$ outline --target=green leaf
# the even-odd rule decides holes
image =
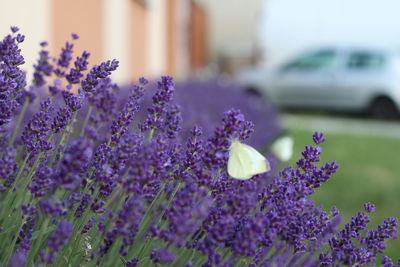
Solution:
[[[121,262],[122,261],[125,266],[127,262],[122,256],[121,256],[120,257]]]
[[[17,225],[13,225],[13,226],[8,227],[4,230],[1,232],[0,231],[0,236],[13,230],[16,226]]]
[[[55,225],[51,225],[53,226],[49,226],[46,230],[45,228],[43,231],[40,230],[33,232],[32,237],[31,239],[34,240],[40,235],[45,235],[51,232],[55,229],[56,226]]]

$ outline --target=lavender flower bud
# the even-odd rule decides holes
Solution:
[[[73,117],[73,114],[70,108],[67,108],[63,107],[58,110],[56,116],[53,121],[52,126],[51,126],[54,133],[62,132],[71,121]]]
[[[54,262],[56,258],[57,254],[68,241],[73,232],[73,225],[71,222],[65,221],[61,221],[58,225],[56,229],[50,236],[48,240],[48,248],[49,252],[47,253],[43,250],[41,250],[40,255],[42,262],[50,264]]]
[[[168,249],[164,248],[160,248],[160,249],[152,251],[150,257],[155,264],[160,263],[164,264],[175,261],[176,255],[170,252]]]
[[[374,212],[376,209],[375,205],[371,204],[373,203],[367,202],[369,203],[365,203],[364,206],[365,210],[368,212]]]
[[[14,174],[18,167],[16,160],[16,150],[13,148],[9,147],[4,150],[2,155],[0,158],[0,180],[3,179],[7,179],[11,178],[12,174]]]
[[[326,138],[325,138],[323,133],[319,132],[315,132],[313,135],[313,140],[315,144],[320,144],[326,141]]]

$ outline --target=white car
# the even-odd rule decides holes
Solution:
[[[331,48],[325,48],[305,53],[275,69],[259,68],[246,69],[238,75],[239,80],[249,92],[259,94],[269,99],[282,107],[307,108],[319,108],[340,111],[369,112],[380,118],[391,118],[396,117],[400,108],[400,55],[393,50],[377,49]]]

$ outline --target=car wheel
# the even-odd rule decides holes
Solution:
[[[247,88],[245,90],[246,94],[251,95],[249,96],[260,97],[262,96],[260,92],[258,92],[260,91],[252,87]]]
[[[398,115],[398,111],[396,106],[393,101],[389,98],[385,97],[380,97],[376,99],[375,99],[372,104],[370,110],[372,115],[377,118],[384,119],[393,119],[397,117]]]

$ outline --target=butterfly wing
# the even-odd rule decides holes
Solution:
[[[288,136],[287,136],[280,138],[276,141],[273,144],[271,150],[280,161],[287,161],[292,157],[293,151],[293,146],[294,142],[292,138]]]
[[[266,172],[270,170],[271,168],[269,163],[267,159],[260,153],[255,149],[252,147],[245,144],[240,144],[244,147],[241,148],[246,152],[247,156],[251,159],[251,163],[252,171],[251,169],[252,175],[252,176],[258,174]]]
[[[248,179],[252,177],[251,173],[249,171],[249,167],[251,163],[248,158],[243,152],[240,146],[241,145],[237,143],[233,143],[231,147],[228,163],[227,169],[230,176],[234,178],[244,180]]]
[[[269,162],[256,150],[250,146],[241,143],[237,141],[233,141],[231,148],[228,163],[228,174],[232,177],[238,179],[244,180],[249,179],[254,175],[268,171],[270,168]]]

